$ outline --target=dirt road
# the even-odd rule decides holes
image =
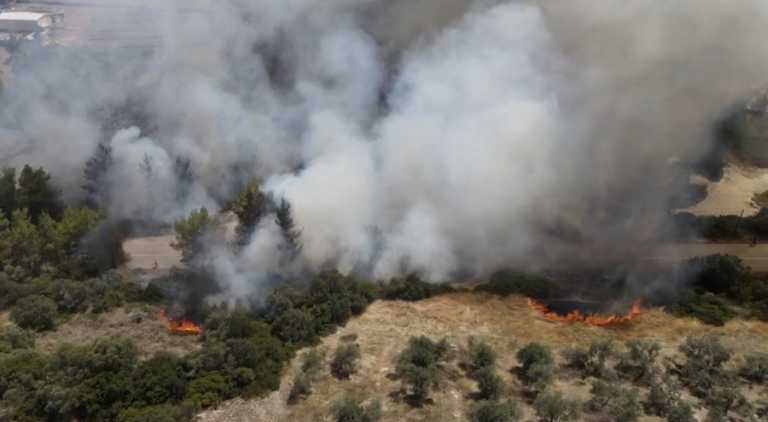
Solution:
[[[126,240],[123,246],[124,251],[129,255],[129,260],[126,264],[126,268],[131,270],[134,269],[165,271],[169,270],[173,267],[182,267],[180,252],[170,246],[175,239],[173,235],[165,235],[163,236],[158,236],[135,238]]]

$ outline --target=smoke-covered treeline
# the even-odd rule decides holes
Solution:
[[[759,0],[731,3],[713,0],[602,2],[595,0],[548,2],[468,0],[251,0],[133,1],[135,27],[157,36],[160,44],[150,50],[124,49],[96,50],[85,47],[23,47],[12,59],[13,72],[2,95],[1,124],[8,131],[0,145],[3,166],[30,163],[51,169],[70,200],[81,199],[83,166],[91,159],[101,183],[96,198],[113,218],[172,221],[201,206],[216,209],[255,177],[264,181],[265,191],[290,203],[302,245],[297,258],[305,268],[333,267],[381,278],[416,270],[434,281],[464,275],[484,275],[510,265],[538,268],[595,261],[611,262],[631,256],[632,244],[652,236],[680,194],[688,188],[688,170],[711,150],[713,124],[727,107],[765,80],[766,2]],[[237,256],[222,247],[214,266],[232,296],[249,292],[281,262],[276,253],[281,237],[274,218],[264,218]],[[125,1],[105,0],[101,21],[124,19]],[[109,161],[99,158],[108,147]]]

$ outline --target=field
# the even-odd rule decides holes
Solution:
[[[497,368],[510,388],[509,396],[520,399],[522,386],[510,370],[517,365],[514,355],[517,349],[527,342],[536,341],[549,345],[556,350],[575,345],[586,345],[593,340],[607,338],[620,342],[634,338],[653,338],[663,345],[662,355],[674,357],[678,345],[688,336],[720,335],[724,344],[738,352],[735,362],[739,361],[740,355],[757,351],[768,352],[768,323],[738,320],[731,321],[723,327],[706,326],[695,320],[675,318],[657,309],[648,310],[637,320],[626,326],[606,329],[578,324],[563,324],[550,322],[528,307],[524,298],[518,297],[501,298],[473,293],[456,293],[437,297],[420,302],[375,302],[366,312],[333,335],[324,339],[321,346],[331,353],[339,342],[355,338],[362,348],[362,358],[360,372],[347,381],[336,380],[326,372],[315,385],[313,394],[305,401],[293,406],[285,405],[292,375],[297,369],[297,359],[282,382],[280,390],[263,399],[250,401],[238,399],[198,416],[200,422],[275,421],[330,421],[330,405],[345,395],[381,401],[384,421],[464,421],[467,404],[472,402],[466,397],[476,390],[474,382],[465,377],[454,361],[450,365],[448,378],[441,390],[433,395],[434,402],[422,408],[413,408],[390,397],[400,389],[400,383],[392,378],[393,360],[411,336],[425,335],[435,339],[446,337],[454,348],[454,355],[473,336],[489,342],[500,355]],[[559,377],[554,386],[573,398],[589,399],[589,385],[572,377]],[[744,392],[751,398],[766,393],[757,389]],[[524,405],[527,420],[533,415],[533,409]],[[662,420],[645,416],[644,421]]]

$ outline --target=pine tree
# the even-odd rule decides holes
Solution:
[[[60,192],[50,184],[50,176],[42,167],[34,171],[29,165],[25,165],[19,177],[18,185],[18,189],[16,193],[18,208],[27,208],[31,217],[33,222],[37,222],[38,218],[45,213],[57,220],[61,216],[63,209],[63,205],[60,199]]]
[[[291,204],[284,198],[282,198],[276,210],[276,217],[275,222],[279,227],[286,246],[287,252],[291,258],[295,257],[301,249],[300,239],[301,231],[296,229],[291,210]]]
[[[0,177],[0,211],[6,218],[10,218],[12,212],[16,207],[16,172],[14,168],[7,168],[2,170],[2,174]]]
[[[100,143],[92,156],[86,163],[83,170],[85,180],[82,187],[86,194],[86,202],[88,206],[94,208],[103,207],[109,202],[107,197],[109,189],[108,182],[106,179],[107,175],[113,164],[112,151],[111,146],[105,143]]]
[[[177,157],[174,163],[174,173],[176,177],[177,184],[176,187],[176,200],[182,204],[188,198],[193,184],[195,180],[195,176],[191,164],[191,159],[184,157]]]
[[[240,249],[249,243],[251,235],[267,210],[269,199],[261,190],[259,182],[254,180],[249,183],[242,191],[233,205],[233,212],[237,215],[239,222],[236,231],[236,244]]]

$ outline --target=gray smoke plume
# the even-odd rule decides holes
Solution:
[[[116,164],[109,177],[111,214],[121,217],[174,220],[196,206],[214,209],[253,176],[265,181],[266,190],[291,202],[303,245],[296,267],[312,270],[330,266],[380,279],[416,270],[432,280],[485,275],[504,267],[548,268],[553,266],[606,265],[633,259],[637,243],[653,238],[674,200],[687,186],[688,167],[712,149],[712,126],[725,108],[764,82],[768,66],[766,2],[747,0],[733,4],[715,0],[601,2],[597,0],[558,2],[442,0],[204,0],[106,1],[98,17],[106,25],[132,23],[152,43],[151,48],[100,49],[92,47],[22,48],[13,61],[13,75],[3,93],[0,123],[9,132],[0,145],[3,166],[31,163],[51,169],[71,199],[78,198],[82,166],[100,142],[111,141]],[[252,293],[284,264],[276,251],[281,238],[272,218],[265,218],[242,253],[235,255],[223,246],[211,256],[227,300]],[[178,182],[171,166],[179,156],[190,160],[196,176],[191,193],[182,199],[172,194]]]

